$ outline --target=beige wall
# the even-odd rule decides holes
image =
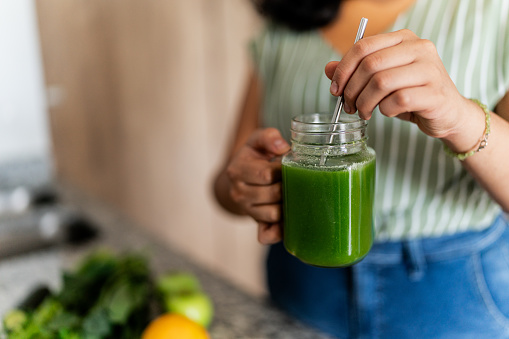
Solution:
[[[222,161],[248,72],[247,39],[256,33],[259,23],[248,0],[38,0],[37,5],[47,86],[62,97],[49,109],[58,176],[63,180],[115,206],[138,223],[156,233],[160,238],[253,293],[263,293],[262,264],[264,249],[257,244],[254,223],[248,220],[231,217],[220,211],[213,201],[210,186],[214,172]]]

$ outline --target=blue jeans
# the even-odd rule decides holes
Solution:
[[[439,338],[450,339],[509,338],[509,223],[500,215],[489,228],[481,232],[468,232],[450,236],[398,242],[376,243],[366,258],[361,262],[352,267],[335,269],[319,268],[304,264],[286,252],[282,244],[272,245],[268,256],[267,267],[269,291],[274,302],[290,314],[308,324],[339,338],[381,338],[400,339]]]

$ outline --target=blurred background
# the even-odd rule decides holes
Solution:
[[[0,230],[8,218],[25,208],[37,191],[48,199],[54,186],[79,192],[117,211],[173,248],[252,294],[264,295],[263,264],[265,249],[257,243],[255,222],[228,215],[219,209],[213,198],[211,186],[213,176],[224,160],[226,148],[241,100],[249,68],[248,41],[258,32],[260,21],[248,0],[72,0],[0,0]]]

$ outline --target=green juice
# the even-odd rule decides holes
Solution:
[[[373,242],[373,208],[375,184],[375,162],[374,155],[363,160],[354,155],[345,157],[354,157],[356,161],[347,163],[343,166],[320,166],[292,161],[283,161],[282,169],[283,179],[284,243],[287,251],[306,263],[317,266],[326,267],[339,267],[351,265],[361,260],[369,251]]]

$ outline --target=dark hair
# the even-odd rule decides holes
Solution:
[[[329,23],[336,17],[339,6],[342,0],[253,0],[256,7],[261,14],[277,23],[282,24],[296,31],[304,31],[325,26]]]

